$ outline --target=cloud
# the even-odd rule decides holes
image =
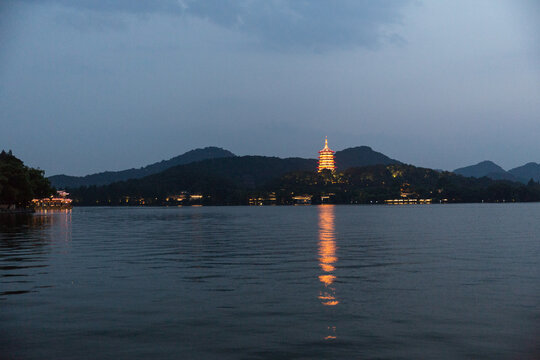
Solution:
[[[403,39],[391,28],[401,23],[403,9],[408,5],[409,1],[383,0],[376,1],[366,0],[342,0],[338,1],[320,0],[193,0],[77,0],[48,0],[49,2],[68,7],[99,12],[119,12],[139,15],[143,14],[162,13],[186,17],[194,17],[246,34],[267,49],[280,50],[304,50],[323,51],[335,48],[360,47],[374,48],[385,42],[402,43]],[[27,0],[30,2],[43,4],[45,1]]]
[[[282,48],[309,48],[317,50],[324,50],[329,47],[356,46],[362,46],[373,47],[380,43],[385,35],[382,30],[385,25],[391,25],[399,23],[401,19],[400,11],[405,3],[393,1],[361,1],[357,0],[347,1],[286,1],[282,0],[264,1],[221,1],[217,0],[203,2],[192,0],[183,0],[186,13],[207,19],[223,26],[230,27],[252,34],[271,47]]]

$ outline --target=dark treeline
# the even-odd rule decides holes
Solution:
[[[28,206],[32,198],[40,198],[47,197],[53,193],[53,189],[50,185],[49,180],[44,177],[44,171],[28,167],[19,159],[13,155],[11,151],[6,152],[2,151],[0,154],[0,205],[24,207]]]
[[[109,185],[84,187],[70,190],[76,205],[166,205],[189,204],[220,205],[248,205],[251,199],[259,199],[262,203],[277,204],[293,204],[297,195],[310,195],[313,203],[327,202],[339,204],[352,204],[382,203],[389,199],[430,199],[434,202],[521,202],[540,201],[540,184],[531,180],[528,184],[506,181],[497,181],[487,178],[468,178],[449,172],[443,172],[401,164],[368,166],[351,168],[333,173],[326,171],[320,173],[310,170],[314,168],[314,162],[301,159],[284,159],[260,157],[236,157],[224,159],[216,159],[175,167],[161,173],[143,178],[114,183]]]
[[[204,196],[197,203],[221,205],[236,205],[248,203],[249,194],[262,188],[269,180],[299,169],[312,169],[317,165],[315,160],[296,158],[281,159],[274,157],[251,156],[210,159],[186,165],[177,166],[160,173],[140,179],[133,179],[102,186],[81,187],[76,189],[68,189],[72,194],[75,204],[84,205],[114,205],[121,204],[125,205],[154,204],[161,205],[167,203],[167,198],[183,194],[200,194]]]
[[[497,181],[487,178],[468,178],[449,172],[439,172],[435,170],[400,164],[401,165],[380,165],[357,168],[351,168],[335,174],[328,172],[317,173],[313,172],[291,173],[270,184],[267,190],[278,189],[283,193],[304,193],[314,195],[314,202],[323,195],[336,194],[332,197],[334,203],[381,203],[385,200],[402,198],[411,199],[430,199],[434,201],[461,202],[495,202],[512,201],[521,202],[540,201],[540,185],[532,180],[526,185],[520,183],[505,181]]]

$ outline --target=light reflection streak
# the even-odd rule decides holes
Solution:
[[[336,290],[333,284],[337,277],[332,273],[336,270],[335,266],[338,260],[336,253],[337,248],[335,238],[335,226],[334,205],[321,205],[319,208],[319,265],[324,273],[318,276],[320,282],[325,286],[320,292],[318,297],[323,306],[336,306],[340,303],[336,296]],[[336,326],[329,326],[328,329],[331,334],[326,336],[323,340],[333,340],[337,338],[335,334],[336,330]]]
[[[336,251],[334,217],[334,205],[321,205],[319,208],[319,265],[324,273],[319,276],[319,280],[324,284],[324,291],[321,291],[319,298],[325,306],[335,306],[340,302],[335,299],[335,289],[332,285],[337,277],[331,273],[335,271],[334,264],[337,262]]]
[[[71,207],[66,209],[38,209],[34,215],[34,219],[47,219],[51,226],[50,237],[51,235],[51,241],[59,245],[59,244],[70,246],[72,238],[72,211]]]

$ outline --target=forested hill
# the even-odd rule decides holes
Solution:
[[[329,202],[338,203],[382,203],[386,200],[395,199],[431,199],[433,203],[444,202],[464,203],[473,202],[523,202],[540,201],[540,186],[538,182],[530,181],[527,185],[516,182],[501,180],[495,180],[485,177],[480,178],[466,177],[445,171],[439,171],[402,164],[393,164],[350,168],[344,171],[333,173],[327,172],[319,173],[313,172],[293,173],[287,174],[277,181],[269,184],[264,188],[268,191],[276,191],[283,199],[292,194],[307,194],[312,195],[315,202],[322,194],[331,195]]]
[[[534,162],[530,162],[522,166],[517,167],[510,170],[506,171],[498,165],[490,161],[484,161],[477,164],[461,168],[454,170],[454,173],[469,177],[474,177],[479,178],[484,176],[495,180],[501,180],[518,181],[525,184],[532,180],[537,182],[540,181],[540,164]]]
[[[192,204],[191,200],[176,200],[183,194],[200,196],[198,202],[209,205],[235,205],[248,204],[251,197],[278,204],[292,204],[296,195],[309,195],[314,203],[321,202],[324,195],[331,203],[380,203],[390,199],[430,199],[434,202],[483,202],[540,201],[540,184],[532,182],[526,185],[514,182],[492,180],[488,178],[468,178],[449,172],[442,172],[401,164],[355,167],[333,173],[327,170],[319,173],[315,170],[316,160],[293,158],[285,159],[257,156],[244,156],[231,158],[213,159],[175,167],[147,177],[101,186],[84,187],[70,190],[77,205],[167,205]]]
[[[23,161],[14,156],[11,151],[6,152],[2,151],[0,154],[0,207],[7,205],[15,205],[19,207],[25,207],[29,205],[32,198],[38,198],[47,197],[54,192],[50,185],[49,181],[45,178],[42,170],[31,168],[24,165]]]
[[[537,182],[540,181],[540,164],[534,162],[530,162],[522,166],[509,170],[508,172],[523,182],[527,182],[532,179]]]
[[[518,179],[508,172],[496,164],[491,161],[483,161],[479,163],[474,165],[473,165],[456,169],[453,172],[462,176],[480,178],[485,176],[486,177],[497,180],[503,180],[518,181]]]
[[[89,175],[82,177],[63,175],[57,175],[49,177],[52,185],[58,188],[74,188],[82,186],[103,185],[125,180],[142,178],[146,176],[159,173],[175,166],[188,164],[209,159],[216,159],[234,157],[236,155],[227,150],[215,147],[206,147],[206,148],[192,150],[182,155],[137,169],[132,169],[120,171],[110,171]],[[381,164],[385,165],[394,164],[399,164],[399,161],[392,159],[381,153],[374,151],[369,146],[360,146],[342,150],[336,152],[335,157],[338,169],[344,170],[350,167],[357,167]],[[312,169],[316,169],[316,160],[310,159],[302,159],[313,165]],[[288,171],[304,170],[303,165],[296,169],[287,167]],[[297,158],[297,164],[300,158]]]
[[[105,185],[110,183],[132,179],[142,178],[149,175],[158,173],[175,166],[186,164],[208,159],[231,157],[236,156],[232,152],[218,147],[208,147],[200,149],[195,149],[178,156],[137,169],[136,168],[120,171],[110,171],[93,174],[82,177],[77,176],[57,175],[49,177],[51,184],[57,188],[74,188],[82,186],[99,185]]]
[[[392,159],[381,153],[373,150],[367,146],[360,146],[358,147],[349,148],[336,152],[335,155],[336,165],[339,170],[345,170],[352,167],[361,167],[375,165],[382,165],[401,164],[399,160]]]
[[[146,179],[157,182],[168,182],[173,183],[182,178],[187,170],[198,173],[202,176],[213,176],[223,178],[229,180],[238,186],[244,188],[254,188],[262,185],[273,179],[278,178],[287,173],[297,171],[311,171],[317,168],[317,161],[312,159],[294,158],[285,158],[258,156],[244,156],[240,157],[236,157],[216,159],[211,159],[187,165],[175,167],[162,172]]]
[[[275,157],[253,156],[244,156],[215,159],[211,159],[174,167],[157,174],[152,175],[139,179],[133,179],[102,186],[69,188],[77,204],[106,204],[111,200],[112,204],[116,204],[126,197],[153,198],[161,199],[181,192],[204,193],[206,197],[211,198],[213,203],[236,203],[244,198],[244,191],[248,191],[259,187],[290,172],[299,171],[315,171],[318,162],[312,159],[292,158],[283,159]]]

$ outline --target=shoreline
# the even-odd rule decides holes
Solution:
[[[35,209],[31,208],[16,208],[12,209],[0,209],[0,215],[5,214],[30,214],[35,213]]]
[[[154,208],[172,208],[223,207],[299,207],[322,206],[332,205],[337,206],[374,206],[397,207],[415,206],[454,205],[483,205],[528,204],[536,204],[540,203],[539,201],[521,202],[516,201],[510,202],[504,202],[443,202],[442,203],[436,202],[427,204],[417,203],[392,204],[378,203],[330,203],[308,204],[279,204],[259,205],[237,204],[207,204],[185,205],[111,205],[107,204],[93,205],[75,205],[71,208]]]

